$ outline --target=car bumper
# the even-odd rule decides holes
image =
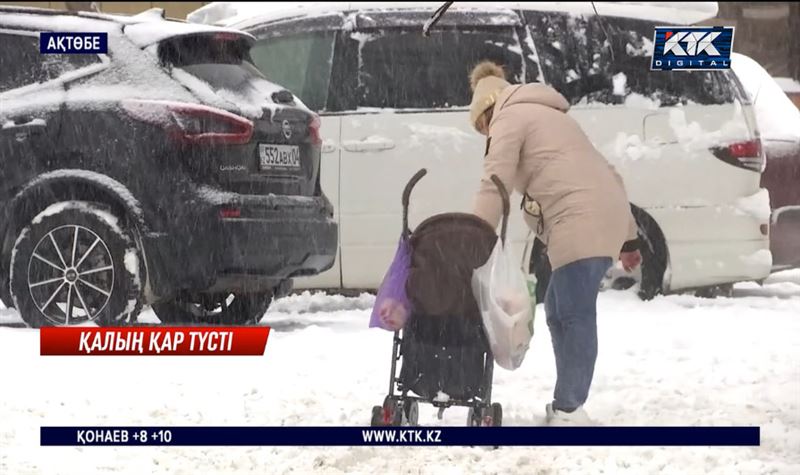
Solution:
[[[144,240],[148,268],[150,300],[157,300],[178,290],[212,291],[259,291],[273,288],[294,277],[318,274],[333,266],[338,247],[338,227],[332,216],[332,207],[325,197],[238,196],[224,201],[217,200],[198,207],[199,211],[192,216],[172,224],[169,232],[147,235]]]
[[[717,206],[713,207],[647,209],[659,225],[665,237],[669,258],[669,266],[664,284],[666,290],[673,291],[745,281],[757,281],[765,278],[770,274],[772,266],[769,237],[767,233],[769,221],[754,217],[732,207]]]

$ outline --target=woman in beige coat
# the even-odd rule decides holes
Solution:
[[[501,212],[500,196],[490,177],[496,174],[509,190],[513,188],[523,194],[524,217],[530,227],[545,244],[553,270],[545,299],[545,309],[555,355],[557,375],[553,401],[546,408],[548,422],[552,424],[586,424],[591,423],[582,407],[588,396],[597,354],[596,299],[603,276],[618,257],[628,271],[640,264],[641,258],[638,249],[637,228],[621,178],[614,169],[593,146],[576,121],[566,114],[570,103],[554,89],[542,84],[511,85],[506,81],[502,68],[489,61],[475,66],[470,78],[474,96],[469,111],[474,128],[487,137],[484,171],[473,212],[495,227],[499,224]]]

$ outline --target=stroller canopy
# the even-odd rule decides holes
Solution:
[[[471,319],[480,319],[479,311],[471,290],[471,280],[474,269],[486,263],[497,240],[497,235],[489,224],[475,215],[462,213],[446,213],[433,216],[421,223],[411,235],[410,240],[412,251],[410,271],[406,287],[409,298],[416,313],[434,317],[457,317]]]

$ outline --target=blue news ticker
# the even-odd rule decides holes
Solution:
[[[760,427],[754,427],[531,427],[314,427],[304,426],[284,427],[183,426],[165,427],[80,427],[46,426],[40,428],[40,445],[45,446],[128,446],[168,445],[177,446],[350,446],[373,445],[393,446],[416,445],[466,446],[760,446]]]
[[[105,32],[41,32],[39,38],[40,54],[106,54],[108,51],[108,34]]]

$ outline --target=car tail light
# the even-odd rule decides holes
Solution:
[[[219,32],[214,35],[214,39],[220,41],[234,41],[241,40],[244,38],[240,35],[235,33],[225,32]]]
[[[318,146],[322,145],[321,132],[320,133],[321,126],[321,121],[319,115],[313,114],[310,120],[308,125],[309,131],[309,138],[312,144]]]
[[[248,119],[226,111],[198,104],[151,100],[129,100],[122,104],[127,113],[138,120],[162,126],[171,138],[181,143],[190,144],[243,144],[249,142],[253,133],[253,123]]]
[[[727,163],[743,168],[759,172],[763,172],[765,165],[765,161],[760,139],[754,139],[748,141],[732,143],[725,146],[714,147],[711,150],[714,155]]]
[[[219,216],[224,219],[237,218],[241,218],[241,210],[238,208],[221,208],[219,211]]]

